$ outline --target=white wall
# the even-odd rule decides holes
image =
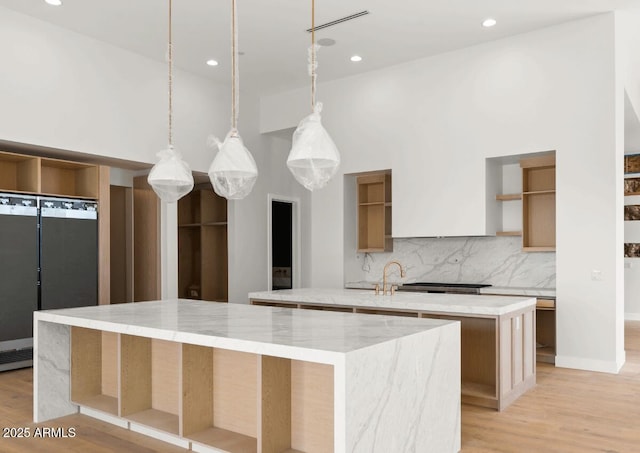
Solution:
[[[640,10],[630,10],[615,12],[616,28],[616,35],[617,45],[620,51],[620,57],[622,58],[621,67],[624,87],[635,110],[636,114],[640,113],[640,53],[637,48],[640,44]]]
[[[429,208],[437,207],[438,215],[447,212],[442,200],[448,202],[448,213],[438,224],[439,229],[449,222],[453,236],[464,230],[465,217],[474,231],[485,225],[485,158],[551,150],[557,150],[557,231],[558,365],[616,372],[624,361],[622,337],[622,230],[619,197],[622,180],[618,130],[620,91],[617,84],[614,54],[614,15],[610,14],[577,21],[333,82],[320,83],[318,98],[326,104],[322,121],[343,154],[342,172],[348,173],[392,167],[394,211],[399,201],[414,209],[416,219],[401,218],[408,224],[400,225],[394,212],[393,236],[422,236],[421,226],[428,220]],[[315,286],[342,286],[343,276],[343,246],[342,175],[338,175],[327,188],[312,195],[313,249],[314,270],[312,282]],[[262,131],[293,126],[300,118],[299,106],[306,103],[305,89],[262,99]],[[602,280],[591,280],[592,270],[601,270]]]
[[[286,166],[286,161],[291,145],[289,134],[271,135],[258,134],[259,106],[257,98],[243,97],[242,101],[239,131],[246,145],[256,161],[259,173],[258,179],[250,195],[244,199],[229,202],[229,265],[230,269],[229,280],[229,301],[239,303],[248,303],[247,293],[251,291],[268,290],[268,274],[272,270],[267,261],[268,246],[267,227],[268,194],[300,198],[301,219],[302,271],[301,282],[302,286],[309,286],[311,282],[311,253],[310,249],[311,225],[311,197],[309,192],[296,182]]]
[[[167,65],[4,8],[0,8],[0,40],[5,43],[0,81],[0,97],[3,107],[0,111],[0,139],[147,163],[156,162],[155,153],[167,146]],[[212,132],[222,134],[229,121],[228,90],[200,77],[176,69],[174,90],[175,126],[174,136],[176,147],[183,153],[194,170],[206,171],[213,154],[206,146],[206,136]],[[159,54],[163,54],[166,43],[158,42]]]

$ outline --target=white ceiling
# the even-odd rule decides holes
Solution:
[[[316,0],[316,24],[322,24],[366,9],[372,14],[317,32],[317,38],[331,38],[337,41],[335,46],[322,49],[319,55],[319,82],[326,81],[504,37],[583,17],[618,9],[639,7],[639,0]],[[306,51],[311,37],[305,31],[310,25],[310,0],[238,0],[240,48],[246,54],[240,58],[241,87],[250,87],[263,94],[282,91],[307,84]],[[65,0],[62,7],[51,7],[42,0],[0,0],[0,5],[161,61],[166,53],[167,0]],[[230,80],[229,32],[231,0],[175,0],[173,6],[175,65],[226,84]],[[491,29],[481,27],[481,21],[489,16],[497,18],[498,25]],[[221,64],[214,68],[204,65],[208,58],[216,58]],[[349,56],[358,53],[365,60],[356,64],[349,61]]]

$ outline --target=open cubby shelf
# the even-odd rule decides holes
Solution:
[[[10,153],[0,152],[0,191],[91,199],[97,199],[99,195],[99,166],[95,165],[34,156],[30,156]]]
[[[359,252],[378,252],[391,251],[393,246],[391,223],[392,210],[391,187],[391,175],[389,171],[374,173],[356,177],[357,189],[357,220],[358,226],[357,239]]]
[[[523,219],[522,244],[524,252],[535,252],[554,251],[556,242],[556,177],[555,154],[543,155],[545,156],[521,159],[520,164],[522,171],[522,213]]]
[[[73,403],[111,414],[132,423],[152,428],[204,446],[231,453],[334,452],[334,368],[329,365],[148,338],[76,327],[71,327],[71,394]]]
[[[228,269],[227,232],[227,204],[225,199],[216,195],[210,185],[200,185],[190,193],[178,201],[178,296],[182,298],[199,299],[213,301],[228,301]]]

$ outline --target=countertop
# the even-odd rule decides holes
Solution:
[[[415,319],[386,316],[376,317],[347,313],[325,312],[177,299],[169,300],[39,311],[34,314],[35,321],[47,321],[75,326],[207,346],[294,358],[302,356],[312,350],[325,353],[346,353],[395,339],[439,328],[452,322],[440,320]]]
[[[249,299],[259,299],[277,302],[297,302],[307,304],[330,305],[342,305],[366,308],[382,308],[444,313],[453,313],[465,315],[503,315],[536,305],[536,298],[526,297],[486,296],[472,295],[404,292],[397,292],[392,296],[375,295],[371,290],[303,288],[301,289],[255,292],[249,293]]]
[[[492,286],[480,289],[480,294],[485,295],[498,295],[521,296],[552,298],[556,297],[556,288],[526,287],[507,287]],[[354,282],[349,282],[345,283],[345,289],[374,289],[376,282],[362,281],[358,281]]]

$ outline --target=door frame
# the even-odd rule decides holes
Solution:
[[[267,290],[271,290],[272,285],[272,201],[291,203],[292,207],[292,288],[301,288],[301,260],[300,209],[300,198],[280,195],[268,193],[267,214]]]

